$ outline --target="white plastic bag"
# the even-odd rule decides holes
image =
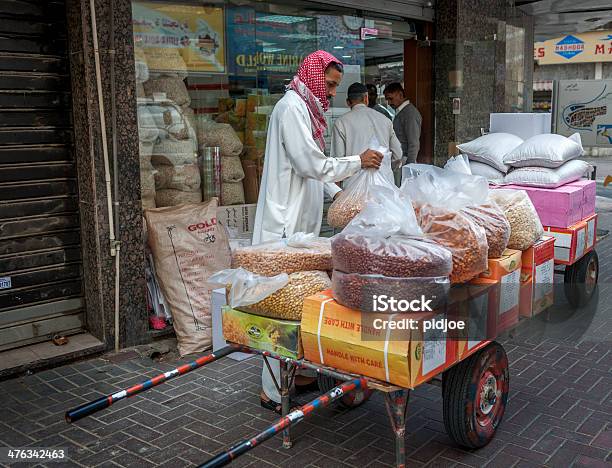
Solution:
[[[515,135],[507,133],[491,133],[462,144],[456,146],[464,154],[468,155],[470,160],[480,162],[488,165],[504,173],[508,172],[508,165],[504,163],[504,156],[509,153],[523,143],[522,139]]]
[[[587,162],[580,160],[571,160],[557,168],[535,167],[524,167],[518,168],[505,175],[504,182],[508,184],[514,184],[528,186],[550,188],[555,188],[579,179],[591,171],[591,167]]]
[[[443,169],[449,170],[463,174],[472,175],[468,158],[466,155],[457,155],[459,156],[452,157],[448,160]]]
[[[370,142],[368,148],[369,149],[377,151],[383,155],[383,159],[380,167],[378,171],[390,184],[394,184],[395,182],[392,165],[392,155],[390,149],[381,145],[376,137],[373,137]],[[345,189],[349,187],[355,179],[358,179],[362,171],[361,171],[356,174],[343,181]]]
[[[228,303],[233,308],[255,304],[263,300],[267,297],[286,286],[289,282],[289,278],[288,274],[284,273],[269,277],[255,274],[243,268],[221,270],[209,277],[209,282],[229,286]]]
[[[581,142],[581,138],[579,133],[575,133],[568,138],[564,136],[555,134],[540,134],[528,139],[504,157],[504,163],[514,167],[543,167],[556,168],[568,161],[580,157],[583,153],[583,148]]]
[[[392,180],[390,181],[380,170],[370,169],[363,169],[353,178],[348,186],[341,192],[330,206],[328,211],[327,218],[329,226],[336,228],[344,228],[355,216],[361,212],[368,200],[369,193],[375,188],[383,187],[396,192],[400,192]]]
[[[505,174],[497,169],[487,164],[476,161],[470,161],[470,169],[472,174],[480,176],[485,178],[491,183],[503,183]]]

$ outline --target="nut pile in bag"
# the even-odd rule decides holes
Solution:
[[[237,248],[232,255],[232,264],[233,268],[241,267],[253,273],[268,276],[272,276],[282,273],[292,273],[300,271],[310,271],[317,270],[328,271],[332,269],[332,260],[330,239],[315,236],[311,234],[296,233],[288,238],[277,241],[266,242],[252,246]]]
[[[411,301],[422,296],[437,299],[435,307],[444,301],[449,287],[448,277],[452,267],[451,255],[448,250],[424,238],[409,200],[402,196],[398,191],[376,186],[369,194],[364,208],[343,231],[332,239],[332,253],[334,268],[332,279],[332,294],[340,304],[366,312],[375,312],[374,296],[386,295],[395,299]]]
[[[391,154],[387,148],[380,147],[377,141],[374,138],[370,146],[383,154],[383,161],[379,170],[371,169],[363,169],[347,181],[347,185],[330,206],[327,215],[327,221],[330,227],[342,229],[347,226],[350,221],[364,208],[369,192],[377,187],[384,187],[393,190],[398,190],[394,183],[393,174],[391,166]]]
[[[510,225],[511,231],[508,246],[510,248],[520,250],[525,250],[532,246],[544,233],[543,227],[536,210],[526,192],[522,190],[503,189],[491,190],[491,197],[499,206],[503,211]]]
[[[497,213],[495,218],[497,229],[489,228],[490,237],[483,225],[489,222],[483,216],[490,204],[488,183],[484,178],[437,168],[432,166],[429,170],[414,178],[405,180],[402,185],[401,191],[412,199],[420,226],[427,237],[450,250],[453,258],[453,270],[450,278],[452,282],[466,282],[486,270],[490,241],[496,252],[505,247],[503,239],[494,238],[497,231],[503,233],[505,226]]]

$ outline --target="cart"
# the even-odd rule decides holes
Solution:
[[[396,461],[396,467],[405,467],[405,426],[408,401],[411,388],[400,387],[365,376],[349,373],[302,359],[294,359],[239,344],[229,343],[226,347],[132,387],[100,398],[68,411],[65,415],[67,422],[71,423],[104,409],[121,400],[150,389],[164,382],[197,369],[235,352],[261,354],[281,396],[282,417],[262,432],[225,450],[201,465],[208,468],[226,465],[238,457],[281,432],[285,449],[292,446],[290,429],[317,410],[336,402],[348,408],[357,406],[365,402],[374,391],[382,392],[394,437]],[[508,398],[509,386],[508,358],[502,345],[492,339],[488,339],[481,342],[458,360],[444,368],[442,372],[424,383],[438,385],[442,387],[444,425],[449,436],[457,445],[469,449],[476,449],[487,445],[492,439],[503,417]],[[555,272],[564,274],[564,289],[569,302],[574,306],[584,305],[592,298],[597,284],[599,268],[595,239],[592,247],[571,264]],[[319,387],[323,395],[290,412],[289,393],[296,371],[301,368],[317,372]],[[267,359],[277,359],[280,363],[280,382],[275,380]]]
[[[127,389],[100,398],[68,411],[65,416],[67,422],[72,423],[106,408],[119,401],[150,389],[164,382],[204,366],[235,352],[260,354],[274,379],[267,359],[277,359],[280,363],[280,382],[274,380],[281,396],[282,418],[260,433],[222,452],[202,465],[206,467],[224,466],[236,458],[282,431],[284,449],[292,446],[290,429],[315,411],[336,402],[348,408],[358,406],[367,400],[374,390],[382,392],[394,436],[397,467],[405,467],[405,425],[410,389],[396,386],[367,377],[349,373],[301,359],[291,359],[269,352],[231,343],[222,349]],[[495,341],[485,341],[476,347],[462,360],[447,368],[439,375],[427,382],[442,387],[444,424],[449,435],[458,445],[472,449],[485,446],[493,437],[502,419],[508,398],[509,380],[508,359],[503,347]],[[322,395],[310,402],[293,411],[289,411],[289,391],[297,368],[314,370],[317,374]]]

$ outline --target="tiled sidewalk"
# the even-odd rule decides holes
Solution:
[[[260,408],[258,399],[261,367],[259,358],[240,362],[224,359],[112,407],[74,425],[67,425],[62,418],[65,410],[172,368],[183,361],[160,363],[128,353],[119,356],[128,359],[118,363],[99,358],[0,383],[0,391],[4,398],[0,420],[0,446],[64,447],[68,450],[70,462],[48,466],[121,466],[125,467],[160,466],[178,467],[201,463],[222,448],[258,431],[275,419],[273,414]],[[510,398],[504,420],[493,442],[481,450],[470,452],[456,448],[446,435],[443,424],[440,388],[424,385],[411,394],[406,440],[409,466],[576,467],[611,467],[612,462],[612,263],[612,239],[607,239],[598,248],[601,268],[599,302],[553,324],[537,318],[523,324],[503,341],[511,366]],[[238,459],[232,466],[324,467],[349,466],[394,466],[393,441],[381,395],[376,395],[363,406],[353,410],[325,409],[294,429],[295,444],[292,450],[280,449],[280,438],[276,438]]]

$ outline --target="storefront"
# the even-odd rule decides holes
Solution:
[[[401,0],[373,4],[363,1],[238,2],[95,0],[66,0],[67,34],[65,43],[67,62],[61,78],[66,85],[70,76],[72,99],[62,111],[66,122],[62,135],[75,134],[70,155],[57,156],[65,171],[49,184],[57,191],[64,186],[60,217],[68,227],[48,223],[69,245],[62,268],[74,290],[66,296],[52,283],[48,288],[75,306],[63,313],[79,319],[78,323],[42,330],[35,338],[43,342],[56,333],[69,335],[84,331],[109,348],[149,342],[161,334],[150,329],[147,298],[145,233],[142,208],[200,201],[220,195],[225,206],[256,203],[268,117],[304,55],[323,48],[344,63],[345,77],[328,115],[330,127],[346,110],[345,91],[355,81],[377,85],[381,105],[384,84],[400,81],[423,116],[420,162],[443,162],[459,139],[473,138],[488,120],[488,112],[504,108],[506,68],[505,2],[436,2],[436,18],[431,1]],[[8,127],[6,146],[16,146],[27,140]],[[49,312],[53,297],[40,297],[30,305]],[[12,286],[0,291],[2,300],[29,290],[27,286],[19,291]],[[40,140],[40,144],[58,144],[57,152],[66,146],[69,137],[53,140]],[[18,265],[2,278],[28,272],[29,265]],[[6,309],[14,316],[26,303],[20,299]],[[22,252],[3,250],[0,256],[10,262]],[[2,179],[3,187],[11,194],[13,180]],[[13,329],[16,323],[5,320],[0,329]],[[27,6],[22,13],[24,20],[33,19]],[[479,61],[484,52],[477,47],[485,43],[487,60]],[[214,164],[219,158],[227,162],[223,167]],[[532,50],[528,37],[524,47]],[[15,341],[12,347],[28,343]]]

